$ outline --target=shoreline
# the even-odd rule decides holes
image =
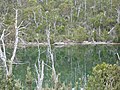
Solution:
[[[54,45],[56,47],[62,47],[67,46],[80,45],[120,45],[120,43],[116,43],[112,42],[114,43],[104,42],[92,42],[84,41],[80,43],[78,42],[56,42],[50,45]],[[46,46],[49,44],[46,42],[41,43],[33,42],[27,42],[25,43],[20,43],[19,42],[18,47],[25,47],[38,46],[38,45],[41,46]],[[11,47],[13,47],[13,44],[7,43],[6,46]]]

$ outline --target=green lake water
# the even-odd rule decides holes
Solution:
[[[81,86],[85,85],[85,84],[87,81],[87,76],[91,74],[92,68],[96,65],[101,63],[104,62],[112,64],[116,64],[116,63],[120,65],[120,61],[118,60],[117,53],[120,54],[120,46],[116,45],[112,46],[113,45],[77,45],[75,46],[57,47],[52,46],[52,50],[54,55],[55,65],[55,66],[57,73],[60,73],[59,79],[60,81],[66,83],[64,84],[68,84],[71,82],[73,85],[74,86],[76,82],[80,83]],[[22,62],[26,63],[27,64],[15,65],[14,66],[14,72],[15,78],[20,78],[22,82],[25,82],[26,70],[27,66],[29,66],[31,67],[31,71],[34,78],[35,78],[35,68],[34,66],[37,61],[38,55],[38,51],[37,47],[31,47],[27,48],[19,48],[17,51],[17,56],[16,58]],[[48,66],[51,66],[51,61],[50,61],[48,56],[47,49],[46,47],[40,47],[40,52],[41,52],[40,56],[40,60],[44,60],[46,65],[45,64],[45,69],[44,84],[52,85],[51,78],[51,73],[52,71],[50,67]]]

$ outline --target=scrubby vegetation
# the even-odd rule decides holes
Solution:
[[[81,42],[93,44],[91,43],[96,42],[109,42],[106,44],[113,42],[120,44],[120,11],[119,0],[0,0],[0,89],[3,90],[34,90],[32,89],[39,90],[43,89],[50,90],[70,90],[73,88],[76,90],[78,90],[86,85],[86,90],[119,90],[120,82],[119,78],[120,74],[119,66],[106,64],[97,65],[93,70],[93,74],[88,79],[88,84],[87,81],[87,64],[85,64],[87,57],[91,56],[96,57],[96,52],[97,50],[96,45],[93,50],[91,49],[83,54],[75,54],[72,50],[74,58],[69,54],[72,52],[66,51],[68,55],[64,56],[64,52],[61,53],[62,56],[58,56],[61,60],[58,61],[53,48],[56,43],[61,43],[65,44],[69,42],[81,43]],[[65,72],[73,73],[68,79],[74,78],[73,83],[69,80],[65,82],[60,77],[60,71],[58,67],[58,62],[64,70],[67,64],[68,64],[67,68],[71,68],[70,72],[66,70]],[[77,80],[78,78],[76,74],[77,71],[75,67],[75,72],[76,73],[72,72],[74,64],[73,61],[76,61],[80,63],[84,61],[84,66],[81,67],[81,69],[85,68],[84,73],[82,72],[78,73],[83,77],[79,79],[81,80]],[[31,45],[35,43],[36,49],[35,48],[31,51],[27,51],[29,58],[25,54],[18,55],[21,49],[27,50],[26,46],[29,42]],[[97,54],[97,55],[101,63],[101,58],[105,51],[98,50],[100,51]],[[45,47],[46,51],[40,52],[40,44],[44,44],[47,43]],[[120,49],[116,49],[115,53],[112,59],[118,57],[116,58],[120,60],[119,52],[116,51]],[[22,69],[17,70],[15,72],[15,68],[20,65],[23,65]],[[20,70],[23,72],[21,77],[16,75],[16,72],[20,74]],[[96,65],[95,60],[94,63],[89,59],[92,64]],[[80,55],[85,57],[77,59]],[[27,58],[24,61],[22,55]],[[37,49],[37,54],[33,52]],[[110,50],[110,55],[114,51]],[[45,55],[40,55],[42,54],[45,52]],[[76,65],[80,68],[79,64]],[[62,70],[61,73],[65,73]],[[65,61],[61,59],[67,60]],[[69,74],[65,75],[68,76]],[[46,84],[45,79],[47,82]],[[59,52],[60,54],[60,49]],[[82,70],[77,70],[80,71]],[[48,79],[49,76],[49,81]]]
[[[21,28],[21,32],[19,36],[20,36],[22,41],[32,42],[36,42],[36,38],[41,42],[46,42],[46,37],[45,32],[46,34],[46,29],[50,29],[51,37],[51,42],[53,43],[59,41],[77,41],[75,42],[91,41],[120,42],[120,28],[119,30],[120,24],[120,16],[119,1],[117,0],[66,0],[17,0],[19,1],[11,0],[0,0],[0,8],[1,14],[0,12],[1,19],[0,19],[2,23],[0,32],[4,29],[9,29],[5,32],[7,33],[11,33],[6,38],[6,43],[14,41],[14,24],[15,18],[14,20],[15,14],[15,10],[13,9],[17,9],[19,10],[18,23],[19,25],[21,23],[24,28]]]
[[[93,69],[92,76],[91,74],[88,78],[88,81],[86,90],[119,90],[120,88],[120,66],[113,64],[115,65],[103,63],[101,64],[99,64],[93,68]]]

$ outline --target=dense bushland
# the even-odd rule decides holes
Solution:
[[[21,0],[17,1],[13,0],[0,0],[1,4],[0,3],[0,8],[1,14],[0,12],[1,19],[0,19],[2,23],[1,25],[1,29],[0,33],[3,29],[7,29],[6,33],[11,33],[6,38],[6,42],[10,42],[14,41],[14,24],[15,18],[14,20],[15,14],[15,10],[13,9],[19,9],[18,24],[20,24],[22,20],[22,26],[26,26],[23,28],[21,28],[21,32],[20,36],[22,41],[33,42],[37,39],[41,42],[46,42],[46,37],[45,32],[46,34],[46,29],[50,29],[51,37],[51,42],[53,43],[57,41],[74,41],[78,42],[87,41],[91,41],[120,42],[120,19],[120,15],[119,0],[68,0],[45,0],[47,1],[41,0]]]

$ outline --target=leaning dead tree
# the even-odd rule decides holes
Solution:
[[[5,69],[6,77],[7,79],[8,71],[7,63],[6,52],[4,40],[4,35],[5,29],[4,29],[0,38],[0,40],[2,44],[0,44],[0,58],[2,61]]]
[[[11,59],[10,59],[9,63],[9,67],[8,76],[12,74],[12,65],[15,58],[16,53],[18,44],[18,40],[19,28],[17,24],[18,24],[18,10],[16,8],[15,13],[16,11],[15,16],[15,37],[14,48]]]
[[[12,66],[15,58],[18,45],[19,39],[19,30],[23,29],[21,28],[25,28],[25,27],[21,27],[23,20],[20,24],[19,26],[18,23],[18,9],[15,9],[15,25],[14,23],[15,31],[15,37],[13,50],[11,58],[7,58],[6,51],[5,41],[4,43],[5,39],[5,29],[4,29],[0,38],[1,43],[0,46],[0,58],[2,61],[4,65],[6,77],[6,79],[12,75],[12,71],[13,67]]]
[[[58,80],[58,76],[60,76],[56,74],[55,66],[54,62],[54,58],[51,47],[50,40],[50,24],[48,29],[46,29],[47,40],[48,46],[47,50],[48,48],[48,54],[49,54],[52,65],[52,79],[54,83],[54,88],[57,88]]]

